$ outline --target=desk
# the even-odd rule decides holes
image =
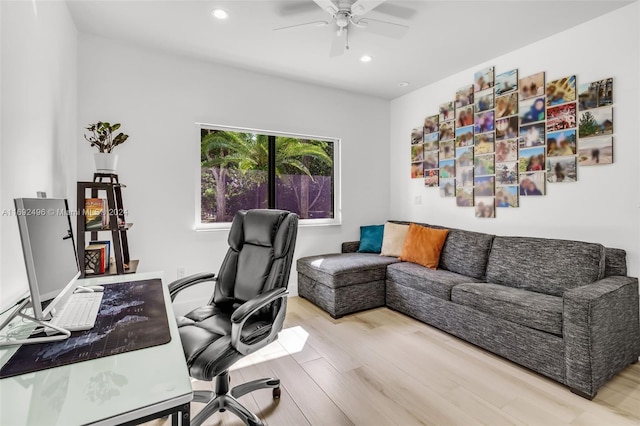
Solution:
[[[192,396],[191,384],[167,288],[163,284],[164,296],[172,341],[162,345],[8,378],[0,380],[0,425],[14,426],[21,425],[62,425],[66,426],[83,424],[110,425],[146,420],[173,413],[173,425],[189,425],[189,407]],[[107,285],[114,282],[133,281],[162,277],[162,273],[142,273],[80,280],[80,285]],[[5,363],[18,348],[0,349],[0,366]]]

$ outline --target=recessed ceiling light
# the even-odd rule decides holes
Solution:
[[[370,62],[372,61],[373,57],[369,55],[363,55],[362,57],[361,55],[360,61],[365,63]]]
[[[406,87],[410,84],[407,82],[399,82],[398,85],[400,87]]]
[[[213,16],[218,19],[223,20],[227,19],[229,16],[229,15],[225,10],[221,9],[215,9],[211,11],[212,16]]]

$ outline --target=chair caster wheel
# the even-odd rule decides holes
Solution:
[[[278,388],[273,388],[272,392],[273,398],[274,399],[280,399],[281,395],[281,391],[280,387],[276,387]]]
[[[218,411],[220,412],[224,412],[227,410],[223,408]]]

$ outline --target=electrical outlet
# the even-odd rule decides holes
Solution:
[[[185,272],[185,268],[183,267],[178,267],[177,270],[177,279],[183,278],[186,274]]]

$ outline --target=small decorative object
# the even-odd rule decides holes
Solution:
[[[86,129],[93,133],[90,136],[84,135],[85,139],[90,143],[91,147],[96,147],[99,152],[94,154],[95,165],[98,172],[107,173],[115,173],[117,162],[117,155],[111,152],[117,146],[122,144],[127,140],[129,136],[121,132],[114,136],[114,133],[121,127],[120,123],[111,124],[107,122],[98,122],[90,125]]]

